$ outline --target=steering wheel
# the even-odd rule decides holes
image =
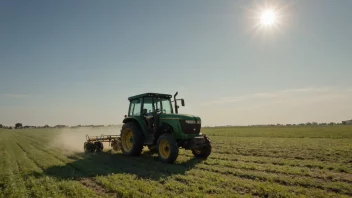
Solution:
[[[155,113],[160,113],[162,111],[159,109],[154,110],[157,112]]]

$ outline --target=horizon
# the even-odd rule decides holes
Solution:
[[[342,1],[338,4],[332,1],[244,1],[187,1],[167,2],[161,1],[135,2],[100,2],[79,0],[74,2],[68,1],[53,2],[39,1],[3,1],[0,11],[0,23],[2,30],[0,40],[0,124],[10,126],[16,123],[38,126],[51,125],[99,125],[120,124],[128,110],[128,97],[147,92],[174,94],[177,90],[180,98],[185,98],[186,106],[179,109],[180,113],[201,116],[203,126],[226,125],[246,126],[257,124],[294,124],[312,122],[322,123],[333,122],[339,123],[352,118],[352,66],[352,38],[351,11],[352,1]],[[278,6],[280,14],[275,18],[260,19],[266,26],[258,27],[257,10],[267,4]]]
[[[340,122],[322,122],[320,123],[316,122],[296,123],[287,124],[283,123],[261,124],[241,125],[208,125],[202,126],[202,128],[221,127],[236,127],[257,126],[302,126],[300,125],[309,126],[316,126],[337,125],[350,125],[350,123],[343,123],[346,122],[351,122],[352,120],[352,119],[348,119],[350,120],[344,120]],[[124,124],[123,123],[119,124],[113,124],[101,125],[97,124],[95,125],[91,124],[87,125],[79,125],[81,124],[75,125],[67,125],[63,124],[49,125],[37,125],[39,126],[33,125],[26,125],[22,123],[16,123],[13,125],[1,125],[0,130],[1,128],[5,129],[10,127],[15,128],[16,124],[20,124],[23,126],[20,128],[32,128],[30,127],[43,128],[47,127],[52,128],[69,128],[90,127],[120,127]]]

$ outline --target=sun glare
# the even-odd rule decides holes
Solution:
[[[250,31],[253,31],[254,34],[263,34],[268,35],[268,34],[272,35],[280,33],[285,28],[287,28],[289,13],[290,15],[290,9],[289,11],[290,3],[283,3],[277,0],[266,0],[261,3],[251,3],[247,10],[247,16],[249,20],[250,27]]]
[[[260,15],[260,23],[265,26],[270,26],[276,24],[277,20],[277,17],[276,13],[272,10],[271,9],[267,9],[267,10],[262,11]]]

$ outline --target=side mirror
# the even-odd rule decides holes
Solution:
[[[181,102],[182,106],[186,106],[185,105],[184,99],[181,99]]]

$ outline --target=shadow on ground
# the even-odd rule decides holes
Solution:
[[[122,173],[135,175],[140,178],[155,180],[166,178],[174,174],[185,174],[185,172],[191,169],[197,164],[202,162],[202,160],[197,158],[191,158],[186,161],[180,162],[177,161],[173,164],[164,163],[159,160],[156,154],[149,153],[148,151],[143,153],[139,156],[125,156],[120,152],[112,154],[110,150],[105,152],[91,154],[79,153],[67,157],[76,161],[59,166],[54,166],[44,170],[44,173],[33,173],[33,176],[40,177],[45,175],[63,179],[76,179],[99,176],[104,176],[112,174],[120,174]]]

